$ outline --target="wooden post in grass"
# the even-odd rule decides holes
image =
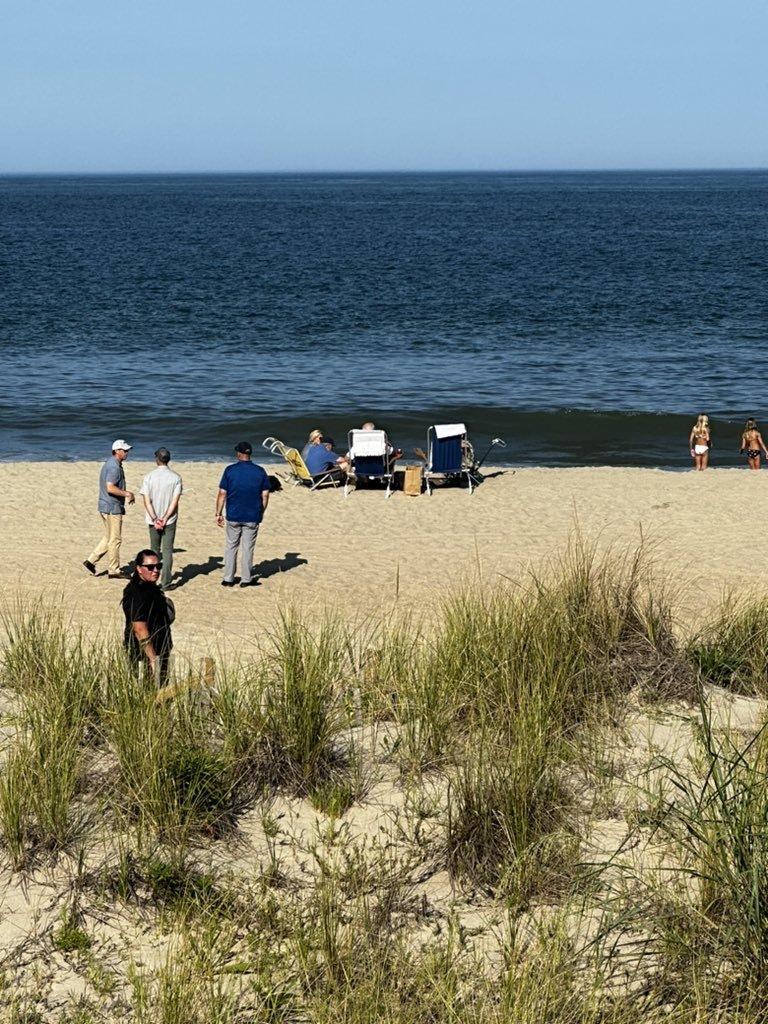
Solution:
[[[212,687],[215,682],[215,662],[213,658],[209,656],[203,656],[200,661],[200,678],[201,684],[207,687]]]
[[[155,703],[161,703],[172,699],[185,691],[204,688],[210,689],[214,686],[216,673],[215,666],[215,660],[209,656],[205,656],[200,659],[198,674],[189,676],[183,680],[162,688],[156,693]]]

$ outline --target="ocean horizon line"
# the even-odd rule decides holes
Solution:
[[[487,175],[535,175],[648,174],[716,174],[761,173],[768,172],[768,165],[697,165],[660,166],[656,165],[640,166],[589,167],[447,168],[379,168],[265,169],[170,169],[18,170],[0,170],[0,179],[31,178],[178,177],[315,177],[338,176],[372,177],[390,175],[394,176]]]

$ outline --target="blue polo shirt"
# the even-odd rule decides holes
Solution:
[[[112,454],[105,462],[100,472],[98,509],[100,513],[112,515],[125,515],[125,498],[110,494],[107,489],[107,484],[111,483],[124,491],[126,485],[124,472],[121,461]]]
[[[311,444],[304,459],[307,468],[312,476],[318,475],[328,470],[336,467],[338,456],[333,452],[326,449],[324,445]]]
[[[262,492],[270,490],[268,475],[260,466],[248,460],[243,460],[226,466],[219,485],[220,489],[226,491],[226,518],[228,522],[243,523],[260,523],[263,517],[263,509]]]

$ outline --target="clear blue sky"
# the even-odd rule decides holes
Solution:
[[[0,172],[190,170],[460,169],[768,166],[768,3],[757,0],[383,0],[5,0],[0,33]]]

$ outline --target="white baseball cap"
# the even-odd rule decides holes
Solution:
[[[113,442],[112,447],[112,451],[122,450],[126,451],[130,450],[132,446],[122,439],[118,439]]]

